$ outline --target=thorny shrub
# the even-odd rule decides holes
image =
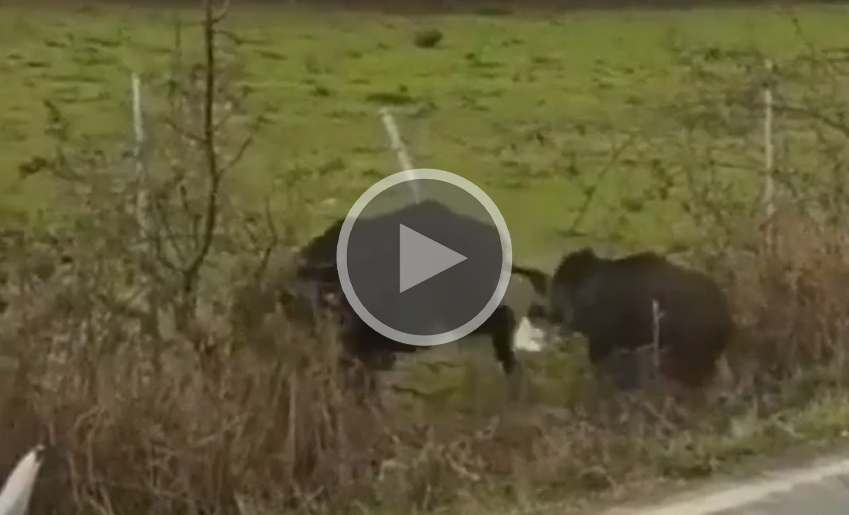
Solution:
[[[710,47],[687,51],[681,58],[690,73],[684,98],[678,98],[684,131],[680,140],[688,153],[698,156],[683,173],[686,193],[681,196],[685,211],[704,235],[702,256],[727,288],[742,330],[735,347],[750,382],[756,382],[760,390],[795,384],[794,376],[824,373],[838,383],[845,371],[847,285],[849,258],[844,213],[846,170],[845,143],[849,128],[845,122],[849,100],[843,91],[849,73],[845,49],[823,51],[807,46],[797,57],[765,66],[766,57],[756,52],[731,51]],[[773,98],[772,117],[773,170],[764,170],[764,88],[769,88]],[[706,127],[724,136],[701,138]],[[772,195],[767,187],[767,173],[772,174]]]

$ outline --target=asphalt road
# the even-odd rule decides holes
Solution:
[[[849,456],[820,459],[806,466],[765,474],[759,478],[713,487],[704,491],[686,494],[682,497],[653,506],[617,508],[606,511],[602,515],[844,515],[849,514]]]

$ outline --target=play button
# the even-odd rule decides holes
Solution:
[[[441,170],[418,169],[389,176],[368,189],[356,202],[341,225],[338,239],[336,263],[345,297],[358,316],[374,330],[386,337],[409,345],[430,346],[451,342],[466,336],[483,324],[500,304],[509,283],[512,260],[510,238],[504,219],[491,199],[478,187],[464,178]],[[412,195],[412,191],[425,192],[420,199]]]
[[[435,276],[467,259],[466,257],[446,247],[431,239],[424,236],[400,223],[400,259],[399,263],[400,279],[400,292],[403,292],[416,285]]]

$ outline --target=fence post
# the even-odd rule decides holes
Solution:
[[[405,144],[401,136],[393,115],[389,108],[385,107],[380,109],[380,115],[392,149],[395,153],[399,164],[402,170],[408,173],[410,179],[407,183],[411,190],[415,203],[421,202],[421,191],[414,172],[414,168]]]
[[[149,272],[150,261],[151,257],[149,251],[152,246],[148,215],[148,198],[146,173],[143,155],[144,151],[145,139],[142,96],[141,91],[141,80],[137,72],[131,72],[132,111],[134,139],[133,157],[135,166],[136,202],[136,213],[141,235],[141,240],[140,250],[142,254],[141,263],[145,271]],[[142,330],[148,334],[159,334],[160,326],[157,293],[149,275],[144,274],[142,282],[143,295],[146,303],[147,315],[142,322]]]
[[[774,103],[773,92],[774,79],[773,74],[774,65],[770,59],[766,59],[764,64],[766,73],[763,90],[763,100],[764,108],[763,131],[764,164],[765,180],[763,198],[766,213],[766,228],[768,232],[768,243],[772,243],[772,235],[773,219],[775,212],[775,198],[774,155],[773,132]]]
[[[133,153],[137,185],[136,212],[138,218],[138,222],[141,229],[144,246],[147,245],[148,232],[147,215],[147,197],[144,165],[143,160],[143,154],[145,138],[141,89],[141,81],[139,75],[135,72],[131,72],[132,110],[134,138],[134,149]]]

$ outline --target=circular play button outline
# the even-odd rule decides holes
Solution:
[[[383,336],[405,344],[417,346],[435,346],[453,342],[468,335],[485,322],[499,306],[507,290],[511,278],[512,260],[512,243],[507,225],[498,207],[485,192],[472,182],[460,176],[443,170],[433,169],[412,169],[393,174],[384,178],[373,185],[360,196],[346,215],[341,228],[337,245],[336,263],[342,289],[349,304],[360,318],[369,326]],[[347,249],[351,233],[355,222],[371,201],[388,189],[406,182],[416,180],[432,180],[445,182],[461,189],[476,199],[486,211],[496,228],[500,238],[502,254],[502,265],[497,285],[490,300],[478,314],[460,327],[442,333],[425,335],[407,333],[388,326],[370,313],[357,296],[350,279],[347,261]]]

